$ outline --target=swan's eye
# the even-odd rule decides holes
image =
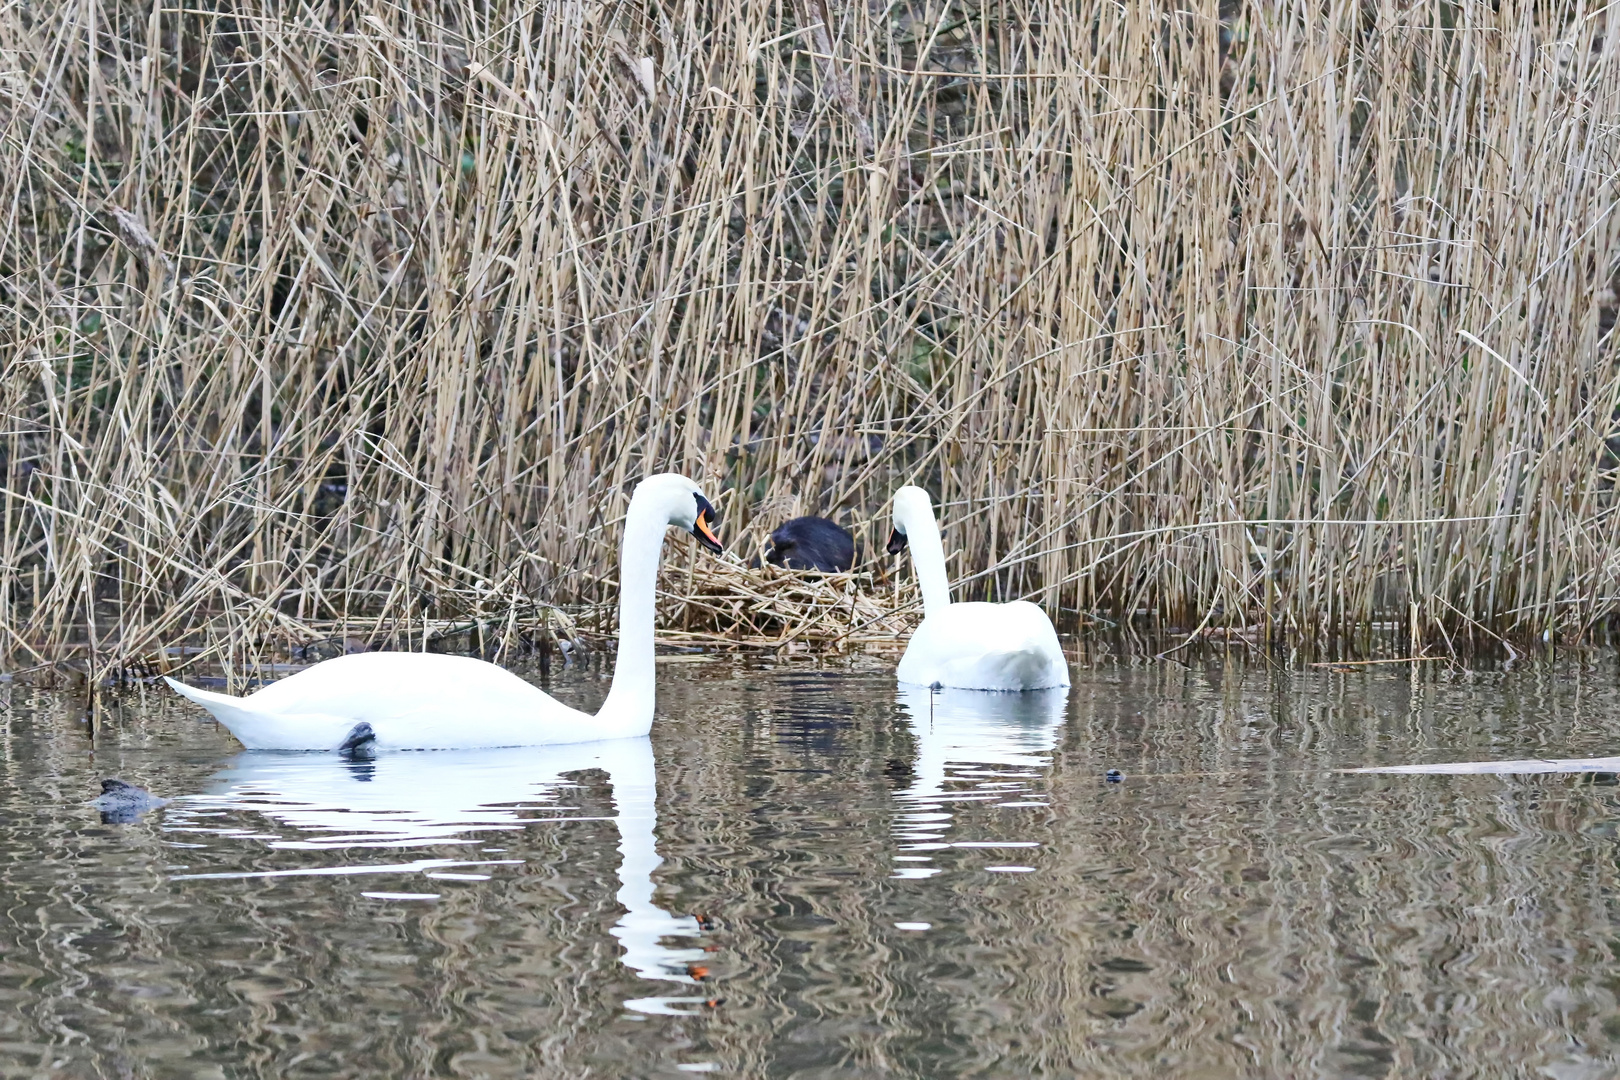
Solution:
[[[887,552],[892,555],[900,552],[906,549],[908,542],[906,534],[897,529],[892,531],[887,544]]]
[[[717,520],[717,515],[712,505],[700,494],[693,493],[698,509],[691,530],[703,546],[716,553],[722,552],[723,548],[719,539],[712,529]]]

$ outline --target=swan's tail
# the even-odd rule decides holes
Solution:
[[[230,695],[203,690],[164,676],[165,680],[177,693],[203,707],[217,720],[235,733],[238,724],[248,720],[250,714],[242,707],[244,699]]]

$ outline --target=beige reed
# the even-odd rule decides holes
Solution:
[[[1418,648],[1498,635],[1579,635],[1603,623],[1619,596],[1615,321],[1619,10],[1588,3],[1161,3],[1087,0],[518,3],[227,0],[214,6],[85,0],[0,6],[0,353],[4,413],[0,648],[19,664],[88,656],[115,667],[184,643],[238,656],[347,625],[428,627],[447,592],[553,605],[611,597],[618,525],[632,481],[652,470],[683,470],[716,490],[732,536],[765,504],[844,513],[878,552],[889,492],[908,479],[934,488],[964,596],[1038,596],[1063,619],[1133,617],[1190,631],[1243,626],[1302,641],[1393,625]],[[693,554],[675,542],[671,582]]]

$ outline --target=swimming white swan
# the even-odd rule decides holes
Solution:
[[[923,596],[925,618],[910,639],[896,673],[901,682],[968,689],[1015,691],[1070,686],[1068,667],[1052,623],[1039,607],[1028,601],[951,603],[944,554],[929,495],[919,487],[905,486],[894,495],[893,531],[887,548],[892,555],[909,546]]]
[[[691,480],[672,473],[644,479],[634,490],[625,522],[620,564],[619,644],[611,690],[595,717],[566,706],[519,677],[491,663],[468,657],[423,653],[381,652],[348,655],[325,661],[243,698],[200,690],[168,679],[170,687],[208,710],[248,749],[337,750],[372,741],[376,749],[463,749],[586,742],[648,735],[653,717],[655,689],[654,598],[657,570],[667,525],[689,529],[706,548],[722,550],[712,530],[714,510]]]

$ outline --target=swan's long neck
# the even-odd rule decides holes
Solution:
[[[923,597],[925,617],[940,612],[951,603],[942,542],[936,521],[931,511],[924,513],[910,513],[904,522],[906,538]]]
[[[667,521],[647,506],[632,502],[626,519],[620,561],[620,584],[617,657],[610,691],[597,716],[605,729],[611,727],[614,733],[603,737],[632,737],[649,733],[654,713],[655,683],[654,615],[656,580]]]

